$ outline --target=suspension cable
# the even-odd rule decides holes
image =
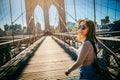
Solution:
[[[23,26],[23,15],[22,12],[23,14],[22,9],[22,0],[21,1],[21,13],[22,15],[21,14],[19,18],[22,16],[22,24]],[[32,19],[33,15],[32,14],[29,20],[27,25],[29,26],[30,23]],[[20,43],[20,41],[19,41],[16,48],[18,48]],[[23,39],[24,37],[24,32],[23,34]],[[30,39],[30,35],[29,38]],[[28,40],[30,41],[32,40]],[[33,3],[32,4],[33,6]],[[25,11],[24,10],[24,12],[25,12]],[[17,19],[16,18],[16,20],[17,20]]]
[[[64,26],[66,26],[66,25],[61,16],[59,14],[60,19]],[[70,35],[70,31],[65,27],[68,33],[68,36],[72,38],[73,39],[72,35],[71,37]],[[53,3],[52,0],[51,2]]]
[[[109,0],[107,0],[107,15],[108,17],[108,12],[109,8],[108,10],[109,3]]]
[[[13,24],[12,19],[12,7],[11,0],[9,0],[10,10],[10,16],[11,24]]]
[[[94,7],[94,22],[96,25],[96,0],[93,1]]]
[[[9,0],[10,10],[10,17],[12,29],[12,38],[14,43],[14,31],[13,27],[14,29],[13,24],[22,16],[23,17],[23,14],[27,11],[31,10],[32,9],[30,8],[35,4],[32,3],[31,7],[30,6],[27,10],[22,12],[22,3],[21,6],[21,13],[13,22],[12,18],[13,14],[12,16],[12,8],[11,3],[12,5],[11,0]],[[23,22],[23,18],[22,19],[22,24]],[[29,19],[29,21],[30,21],[30,20]],[[10,28],[10,27],[9,26],[9,28]]]
[[[77,21],[76,9],[76,1],[74,0],[74,8],[75,18]],[[77,27],[75,27],[76,31],[76,35],[77,33],[77,29],[78,31]],[[78,42],[77,40],[76,46],[78,47]]]
[[[59,15],[61,21],[64,26],[66,26],[66,25],[61,16]],[[72,38],[73,39],[72,35],[71,37],[69,31],[66,27],[65,27],[68,33],[68,36]],[[52,3],[53,3],[51,0],[49,1]],[[64,43],[65,43],[65,42],[64,41]]]
[[[52,3],[54,2],[57,6],[60,7],[61,10],[63,10],[64,12],[67,13],[74,21],[77,22],[77,19],[76,19],[70,15],[66,10],[63,9],[63,7],[53,0],[52,0],[53,1]],[[69,34],[69,30],[66,28],[68,32],[68,35],[71,35]],[[51,0],[50,0],[51,1]],[[75,8],[76,8],[76,7]],[[60,15],[59,15],[60,16]],[[61,19],[62,19],[62,18]],[[62,21],[62,20],[61,20]],[[65,25],[65,24],[64,25]]]
[[[12,20],[12,5],[11,0],[9,0],[10,10],[10,17],[12,30],[12,34],[13,44],[13,49],[14,47],[14,28]],[[13,52],[15,55],[15,50]]]
[[[74,0],[74,8],[75,18],[77,21],[76,9],[76,1]]]
[[[24,31],[23,20],[23,14],[22,16],[22,20],[23,32],[23,39],[24,37]],[[23,8],[22,5],[23,7],[22,0],[21,1],[21,14],[22,12]]]
[[[66,26],[66,25],[61,16],[59,14],[59,17],[63,25]],[[54,3],[50,0],[51,4],[52,4]],[[70,31],[65,27],[68,32]]]
[[[35,40],[35,25],[34,28],[32,32],[32,34],[34,37],[34,42]],[[31,18],[31,20],[29,21],[29,25],[31,21],[34,17],[34,13],[33,11]],[[39,4],[41,2],[39,1],[41,0],[39,0],[35,2]]]
[[[30,11],[35,2],[33,3],[32,4],[27,10],[25,10],[22,12],[21,13],[13,22],[14,24],[22,15],[23,17],[23,13],[24,14],[28,11]],[[21,7],[22,9],[22,6]]]
[[[106,46],[103,42],[98,39],[99,43],[105,47],[109,52],[113,54],[114,57],[118,64],[119,66],[120,64],[120,63],[116,54]]]
[[[19,17],[17,17],[15,21],[17,21],[22,16],[23,17],[23,15],[25,13],[25,11],[24,12],[22,12],[22,1],[21,1],[21,15]],[[29,26],[33,18],[33,14],[34,12],[32,14],[30,17],[28,21],[27,26]],[[29,11],[31,9],[32,5],[34,5],[35,4],[35,2],[34,3],[32,3],[31,7],[26,10]],[[29,41],[32,41],[30,40],[30,34],[29,34]],[[33,33],[34,32],[34,29],[33,29],[32,34],[35,34]],[[23,24],[23,18],[22,18],[22,24]],[[37,2],[36,3],[37,3]],[[30,43],[30,42],[29,42]],[[18,44],[19,45],[19,44]]]
[[[59,8],[60,6],[61,11],[62,10],[66,13],[76,22],[78,21],[72,16],[65,10],[64,10],[62,6],[58,4],[55,0],[52,0]],[[51,1],[51,0],[50,0],[50,1]]]
[[[66,0],[64,0],[65,2],[65,9],[67,12],[67,4]],[[66,15],[66,21],[67,23],[68,18]],[[66,14],[67,16],[67,13],[65,13]]]
[[[19,41],[16,48],[20,47],[19,46],[21,41]],[[21,14],[22,12],[22,0],[21,1]],[[22,17],[22,23],[21,23],[23,27],[23,15]],[[23,33],[23,39],[24,37],[24,32]],[[24,31],[24,29],[22,30]],[[24,41],[23,42],[24,44]]]
[[[14,23],[22,16],[24,16],[22,15],[26,12],[25,11],[21,13],[13,22]]]

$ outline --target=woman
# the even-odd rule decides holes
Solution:
[[[78,52],[78,57],[76,61],[65,73],[66,76],[68,76],[71,72],[79,67],[80,78],[78,79],[83,80],[83,79],[85,80],[99,80],[98,75],[96,75],[96,70],[93,64],[94,62],[95,57],[96,59],[96,53],[95,55],[94,49],[92,43],[96,43],[97,41],[95,34],[95,26],[93,21],[86,19],[82,19],[84,20],[80,20],[78,23],[78,41],[82,42],[81,43],[81,45],[78,49],[77,54]],[[97,79],[96,78],[97,76]]]

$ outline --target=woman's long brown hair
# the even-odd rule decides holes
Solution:
[[[85,39],[91,41],[95,43],[98,42],[97,37],[96,39],[96,34],[95,25],[93,21],[88,19],[83,19],[79,21],[78,20],[78,25],[79,27],[81,22],[85,22],[86,26],[90,27],[89,28],[89,31],[87,35],[87,39]],[[79,33],[78,36],[79,38]]]

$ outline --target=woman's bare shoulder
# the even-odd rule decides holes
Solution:
[[[83,41],[83,45],[90,46],[92,46],[92,43],[88,40],[84,42]]]
[[[92,43],[91,42],[87,40],[88,41],[83,42],[83,49],[87,50],[85,49],[89,50],[92,50],[93,48]]]

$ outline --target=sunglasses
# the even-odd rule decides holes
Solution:
[[[86,29],[86,26],[82,25],[78,26],[78,29],[82,28],[80,29],[84,30]]]

